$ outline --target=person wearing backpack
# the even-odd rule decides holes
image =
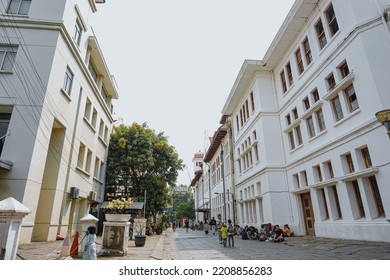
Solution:
[[[228,223],[228,246],[230,247],[234,247],[234,238],[235,230],[231,220],[229,218]]]

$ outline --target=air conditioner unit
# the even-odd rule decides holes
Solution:
[[[97,194],[96,191],[90,191],[88,199],[91,201],[96,201]]]
[[[73,199],[78,199],[79,197],[79,193],[80,189],[76,187],[71,187],[70,190],[70,198]]]

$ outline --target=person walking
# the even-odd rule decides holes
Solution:
[[[209,231],[209,223],[208,225],[207,221],[205,221],[203,228],[206,235],[208,235]]]
[[[216,225],[218,232],[219,242],[221,245],[223,241],[222,239],[221,230],[223,225],[222,220],[221,214],[218,214],[217,219],[218,217],[217,225]]]
[[[186,230],[187,233],[189,228],[189,223],[188,219],[185,219],[184,223]]]
[[[216,227],[216,221],[214,217],[211,218],[213,219],[211,219],[209,224],[211,228],[211,230],[213,234],[214,235],[215,235]]]
[[[226,225],[224,222],[220,231],[221,232],[220,236],[221,235],[222,242],[224,246],[224,247],[228,247],[227,246],[228,230]]]
[[[227,231],[228,237],[228,246],[230,247],[234,247],[234,239],[235,229],[233,225],[231,220],[229,218],[228,223]]]
[[[173,232],[177,231],[176,230],[176,221],[174,221],[172,225]]]

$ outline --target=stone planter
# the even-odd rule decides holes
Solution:
[[[138,247],[143,247],[145,245],[146,239],[146,235],[135,235],[135,246]]]
[[[111,214],[107,213],[106,212],[105,217],[108,222],[128,222],[130,220],[131,216],[131,214]]]

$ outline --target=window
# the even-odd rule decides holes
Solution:
[[[355,194],[356,204],[358,211],[358,218],[362,218],[365,217],[365,212],[361,195],[359,188],[358,182],[355,180],[351,182],[354,194]]]
[[[32,0],[11,0],[8,7],[7,12],[8,13],[12,14],[27,15],[29,11]]]
[[[308,181],[307,172],[305,171],[301,171],[303,172],[300,172],[302,180],[304,186],[308,186]]]
[[[101,118],[99,128],[99,136],[103,141],[104,137],[104,129],[105,125],[103,120]]]
[[[324,117],[322,109],[321,109],[316,112],[317,119],[318,125],[318,127],[320,132],[325,130],[326,129]]]
[[[297,60],[298,71],[299,75],[300,73],[301,75],[304,70],[304,67],[302,57],[300,48],[297,48],[299,49],[295,52],[296,62]]]
[[[350,72],[347,62],[344,61],[338,68],[341,78],[344,79]]]
[[[99,177],[99,175],[100,161],[98,157],[95,158],[94,171],[94,178],[98,179]]]
[[[293,83],[293,78],[291,68],[290,62],[288,63],[287,63],[286,67],[286,71],[288,79],[289,86],[291,86]]]
[[[0,72],[4,71],[5,72],[12,72],[15,61],[17,51],[17,47],[11,46],[6,46],[0,45]]]
[[[95,82],[96,83],[97,83],[98,75],[98,74],[93,64],[92,59],[90,59],[88,67],[90,73],[92,77]]]
[[[313,102],[313,103],[317,103],[315,102],[319,101],[319,94],[317,88],[315,89],[311,92],[311,94]]]
[[[290,148],[291,150],[295,149],[295,142],[294,138],[293,131],[290,131],[288,134],[290,144]]]
[[[320,190],[319,188],[319,193],[322,201],[321,201],[323,205],[323,213],[325,214],[324,219],[325,220],[329,219],[329,212],[327,207],[327,203],[326,199],[325,190],[326,189],[322,188]]]
[[[369,151],[367,147],[366,147],[362,149],[361,148],[361,152],[364,163],[364,166],[367,168],[371,168],[372,166],[372,162],[370,156]]]
[[[73,38],[77,45],[79,46],[81,41],[82,33],[82,28],[80,23],[79,20],[76,20],[75,27],[74,35]]]
[[[81,141],[80,143],[78,157],[77,166],[78,168],[83,169],[84,165],[84,161],[85,151],[86,147],[85,146]]]
[[[296,134],[297,138],[297,141],[298,145],[302,145],[303,141],[302,140],[302,136],[301,132],[300,125],[297,125],[295,129]]]
[[[352,112],[359,108],[359,106],[356,93],[355,92],[353,85],[351,85],[345,90],[347,105],[348,103],[348,107],[350,111],[351,112]]]
[[[329,178],[334,178],[334,174],[332,165],[331,161],[327,161],[329,162],[326,162],[326,166],[328,170],[328,174]]]
[[[312,56],[310,47],[309,42],[307,37],[303,42],[303,48],[305,55],[306,64],[309,65],[312,61]]]
[[[96,129],[97,119],[97,110],[94,108],[93,110],[91,124],[92,125],[94,129]]]
[[[69,67],[68,66],[65,73],[64,86],[63,84],[63,89],[70,97],[71,93],[72,85],[74,77],[74,75],[72,71],[71,71]]]
[[[1,155],[5,142],[7,134],[8,134],[8,129],[11,116],[11,113],[0,113],[0,155]],[[3,112],[3,109],[2,110]]]
[[[340,204],[337,190],[336,186],[332,186],[331,188],[333,193],[333,196],[336,208],[336,214],[335,212],[336,216],[337,214],[336,219],[340,219],[342,218],[342,214]]]
[[[88,120],[89,121],[91,117],[92,107],[91,101],[87,98],[85,107],[84,118]]]
[[[291,117],[289,113],[288,115],[285,116],[287,117],[285,117],[287,125],[290,125],[291,123]]]
[[[284,71],[283,70],[280,74],[280,75],[282,86],[283,93],[285,93],[287,91],[287,87],[285,75]]]
[[[378,216],[385,216],[385,213],[381,197],[378,186],[375,176],[372,176],[368,178],[371,189],[373,196],[377,212]]]
[[[318,182],[322,182],[323,180],[323,178],[320,165],[318,165],[314,167],[316,174]]]
[[[296,107],[292,109],[292,113],[294,117],[294,121],[295,120],[299,118],[297,108]]]
[[[335,14],[332,4],[327,8],[327,9],[325,12],[326,17],[330,33],[331,37],[333,37],[335,33],[339,30],[339,28]]]
[[[337,96],[331,100],[332,107],[333,111],[336,121],[338,121],[342,119],[343,117],[343,113],[339,96]]]
[[[85,170],[89,175],[91,170],[92,156],[92,151],[89,149],[88,149],[86,161]]]
[[[347,164],[347,166],[349,173],[353,173],[355,171],[353,162],[351,154],[350,153],[345,155],[345,159]]]
[[[251,107],[253,113],[255,110],[255,106],[253,92],[250,93]]]
[[[315,130],[312,116],[311,116],[305,121],[307,122],[307,126],[309,137],[309,138],[313,138],[315,135]]]
[[[333,73],[331,73],[326,79],[329,92],[330,91],[336,86],[336,84],[335,79]]]
[[[317,32],[317,38],[319,43],[320,49],[322,49],[326,46],[327,42],[327,41],[323,26],[321,19],[315,24],[316,34]]]
[[[310,104],[309,99],[307,96],[303,101],[303,103],[305,110],[308,110],[310,108]]]

